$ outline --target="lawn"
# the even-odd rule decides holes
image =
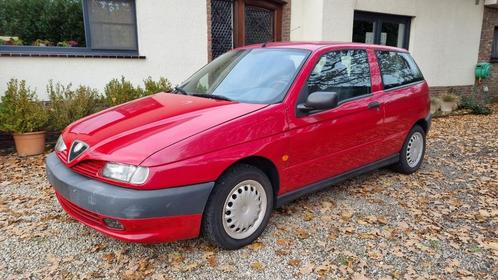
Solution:
[[[237,251],[223,251],[211,246],[203,239],[148,246],[125,243],[108,238],[69,218],[59,206],[44,174],[43,156],[22,158],[12,155],[0,157],[0,275],[1,279],[16,278],[79,278],[168,279],[178,278],[201,279],[235,278],[272,279],[306,278],[381,279],[439,279],[443,278],[498,279],[498,114],[487,116],[462,115],[435,119],[428,140],[428,150],[421,171],[409,176],[401,175],[385,169],[365,175],[303,198],[274,212],[267,230],[256,243]]]

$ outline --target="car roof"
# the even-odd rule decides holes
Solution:
[[[256,44],[245,46],[238,49],[270,48],[284,48],[303,49],[307,50],[314,51],[327,47],[348,48],[362,48],[377,49],[389,51],[404,52],[408,51],[405,49],[388,46],[381,45],[367,44],[362,43],[340,42],[318,41],[294,41],[292,42],[270,42],[262,44]]]

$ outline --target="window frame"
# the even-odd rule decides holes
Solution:
[[[491,56],[490,58],[495,61],[498,61],[498,48],[496,47],[498,39],[498,26],[495,26],[494,28],[492,44],[491,51]]]
[[[372,66],[369,59],[369,54],[367,48],[356,48],[352,47],[354,48],[349,48],[333,49],[325,52],[320,55],[313,64],[311,70],[303,84],[296,102],[295,106],[296,117],[304,117],[323,112],[329,111],[338,108],[343,104],[362,99],[370,97],[374,95],[372,78]],[[349,50],[358,51],[364,51],[367,57],[367,61],[370,80],[370,92],[362,95],[353,97],[339,101],[336,107],[332,108],[328,110],[322,110],[312,111],[306,114],[300,112],[297,107],[301,104],[301,100],[304,96],[305,92],[304,90],[308,83],[309,78],[313,73],[313,71],[323,57],[329,54],[334,52],[349,51]],[[307,97],[312,93],[307,93],[306,99]]]
[[[380,45],[382,30],[382,23],[385,22],[401,24],[405,24],[405,28],[406,28],[403,40],[403,44],[402,48],[409,49],[411,27],[412,17],[408,16],[379,13],[363,11],[359,10],[354,10],[353,27],[356,20],[373,22],[375,31],[374,36],[374,44]],[[354,30],[352,35],[354,37]]]
[[[416,66],[419,71],[421,76],[421,80],[414,81],[404,84],[386,89],[384,80],[384,76],[382,71],[380,59],[378,54],[381,52],[394,52],[398,54],[406,54],[410,56],[411,58],[411,54],[408,52],[393,51],[389,50],[381,49],[374,49],[375,58],[378,66],[380,76],[382,83],[382,88],[383,92],[388,92],[412,86],[416,84],[422,83],[426,81],[424,76],[416,62],[412,57],[413,62]]]
[[[13,54],[11,53],[20,54],[28,54],[45,55],[49,56],[53,55],[57,56],[62,55],[72,56],[73,55],[79,56],[78,55],[112,56],[117,56],[115,57],[123,56],[127,57],[132,56],[138,56],[139,54],[138,25],[136,9],[136,0],[129,0],[132,5],[132,16],[134,20],[135,30],[136,49],[132,49],[128,50],[124,49],[95,49],[91,48],[91,33],[89,9],[89,0],[82,0],[83,23],[84,23],[85,40],[86,46],[84,47],[62,47],[50,46],[46,47],[36,46],[22,46],[0,45],[0,54],[4,53]]]

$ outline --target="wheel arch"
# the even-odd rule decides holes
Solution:
[[[429,122],[425,119],[419,119],[412,127],[412,128],[417,125],[419,125],[423,129],[425,134],[427,134],[429,130],[430,126]]]
[[[259,156],[250,156],[238,160],[226,168],[218,178],[219,178],[228,170],[234,166],[240,164],[247,164],[255,167],[259,169],[264,172],[271,182],[274,196],[274,206],[275,204],[280,187],[280,178],[278,170],[275,164],[269,159],[265,157]]]

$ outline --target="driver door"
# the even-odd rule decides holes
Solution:
[[[289,158],[283,184],[286,188],[285,192],[329,178],[378,160],[379,142],[381,132],[379,128],[383,121],[383,109],[377,101],[379,93],[373,92],[370,74],[369,52],[363,49],[350,49],[327,52],[318,59],[301,92],[296,105],[303,103],[310,94],[320,91],[337,92],[339,103],[337,107],[327,110],[305,114],[296,110],[296,114],[290,116],[289,147]]]

